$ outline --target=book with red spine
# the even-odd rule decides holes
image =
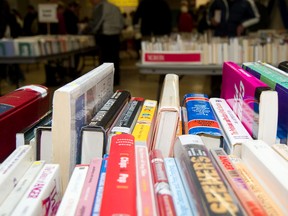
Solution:
[[[46,87],[39,85],[28,85],[17,89],[7,94],[0,97],[0,145],[1,149],[0,154],[0,163],[4,161],[16,148],[16,133],[22,130],[38,120],[40,118],[49,111],[49,97],[48,90]]]
[[[105,183],[100,211],[100,215],[119,215],[132,216],[137,215],[136,200],[136,171],[135,150],[134,137],[130,134],[120,134],[112,136],[111,143],[110,153],[108,159]]]
[[[160,149],[152,149],[150,153],[150,159],[152,174],[157,203],[159,215],[161,216],[168,215],[176,215],[176,212],[172,196],[166,171],[164,162],[164,158]]]

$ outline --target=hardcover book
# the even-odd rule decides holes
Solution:
[[[102,159],[104,153],[106,153],[108,140],[108,135],[113,126],[124,108],[128,103],[131,97],[131,93],[127,91],[117,90],[96,114],[91,120],[89,124],[81,129],[81,163],[90,163],[90,160],[95,157],[101,157]]]
[[[4,161],[16,148],[16,133],[22,130],[30,125],[36,121],[49,111],[49,97],[48,90],[46,87],[38,85],[28,85],[17,89],[7,94],[0,97],[0,144],[1,148],[0,155],[0,163]]]
[[[81,143],[81,128],[90,122],[93,117],[113,94],[113,81],[114,67],[113,63],[105,63],[58,89],[54,93],[53,99],[52,122],[52,140],[53,162],[60,164],[63,187],[65,189],[68,183],[70,177],[76,164],[76,161],[80,161]]]
[[[269,86],[249,73],[233,62],[224,62],[222,76],[222,81],[221,98],[224,98],[235,113],[251,136],[255,139],[260,139],[270,144],[276,143],[276,137],[278,113],[278,97],[277,92],[272,90]]]
[[[209,149],[214,148],[222,147],[222,143],[223,137],[221,129],[211,106],[208,96],[205,94],[198,94],[190,93],[184,95],[183,104],[187,111],[187,118],[188,134],[199,135],[205,144]]]

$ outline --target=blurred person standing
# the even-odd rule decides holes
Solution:
[[[180,32],[191,33],[195,27],[195,23],[192,16],[189,12],[188,1],[186,0],[182,0],[180,4],[180,13],[178,19],[178,31]]]
[[[38,14],[33,5],[28,5],[27,10],[27,12],[24,18],[23,30],[23,34],[26,36],[29,36],[36,35],[38,31],[37,25],[38,27]]]
[[[74,35],[78,34],[79,31],[78,30],[79,17],[78,16],[79,5],[77,2],[73,1],[74,2],[69,3],[67,8],[66,9],[64,13],[64,17],[66,29],[67,34],[71,34]]]

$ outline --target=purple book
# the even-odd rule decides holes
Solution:
[[[268,85],[250,74],[234,62],[224,62],[222,72],[222,81],[221,98],[224,98],[239,118],[246,129],[254,139],[261,139],[267,143],[272,144],[276,142],[276,136],[278,112],[278,97],[277,92],[273,91]]]

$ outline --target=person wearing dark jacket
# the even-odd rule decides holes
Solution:
[[[68,4],[68,8],[66,9],[64,13],[64,17],[66,29],[67,34],[71,34],[74,35],[78,34],[78,25],[79,19],[77,13],[77,9],[79,8],[79,4],[75,2],[72,2]]]

